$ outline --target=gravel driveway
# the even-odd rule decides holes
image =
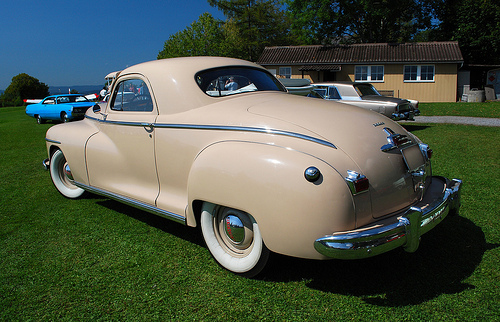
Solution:
[[[401,121],[399,122],[406,123],[444,123],[461,124],[468,125],[487,126],[500,127],[500,118],[486,118],[474,117],[452,116],[416,116],[414,121]]]

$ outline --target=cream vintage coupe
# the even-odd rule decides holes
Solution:
[[[67,198],[78,198],[87,191],[114,199],[192,227],[200,226],[209,251],[220,265],[237,274],[253,276],[263,268],[270,252],[311,259],[353,259],[370,257],[401,246],[410,253],[417,250],[421,235],[430,230],[451,212],[458,212],[461,181],[431,175],[430,159],[432,151],[416,137],[388,118],[360,108],[289,94],[276,78],[260,66],[243,60],[209,57],[162,59],[129,67],[118,74],[113,84],[109,102],[88,110],[83,121],[52,126],[45,135],[49,159],[43,161],[57,190]]]

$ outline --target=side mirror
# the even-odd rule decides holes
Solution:
[[[93,107],[93,112],[95,113],[99,113],[101,112],[101,108],[99,104],[95,104]]]

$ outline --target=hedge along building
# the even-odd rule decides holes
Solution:
[[[315,45],[311,46],[290,46],[266,47],[257,62],[275,74],[285,78],[308,78],[312,83],[334,81],[371,82],[383,95],[414,99],[423,102],[455,102],[457,98],[457,86],[458,72],[463,63],[463,57],[457,42],[434,42],[395,44],[383,43],[328,46]]]

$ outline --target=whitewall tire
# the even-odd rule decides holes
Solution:
[[[81,197],[85,191],[74,184],[69,167],[65,158],[61,150],[56,150],[53,154],[50,161],[50,167],[49,167],[51,178],[55,186],[60,193],[64,196],[72,199]]]
[[[247,277],[252,277],[259,273],[264,267],[269,256],[269,251],[264,244],[258,225],[252,216],[244,212],[210,203],[205,202],[202,207],[202,213],[200,218],[202,233],[208,248],[212,255],[219,264],[228,270],[237,274]]]

